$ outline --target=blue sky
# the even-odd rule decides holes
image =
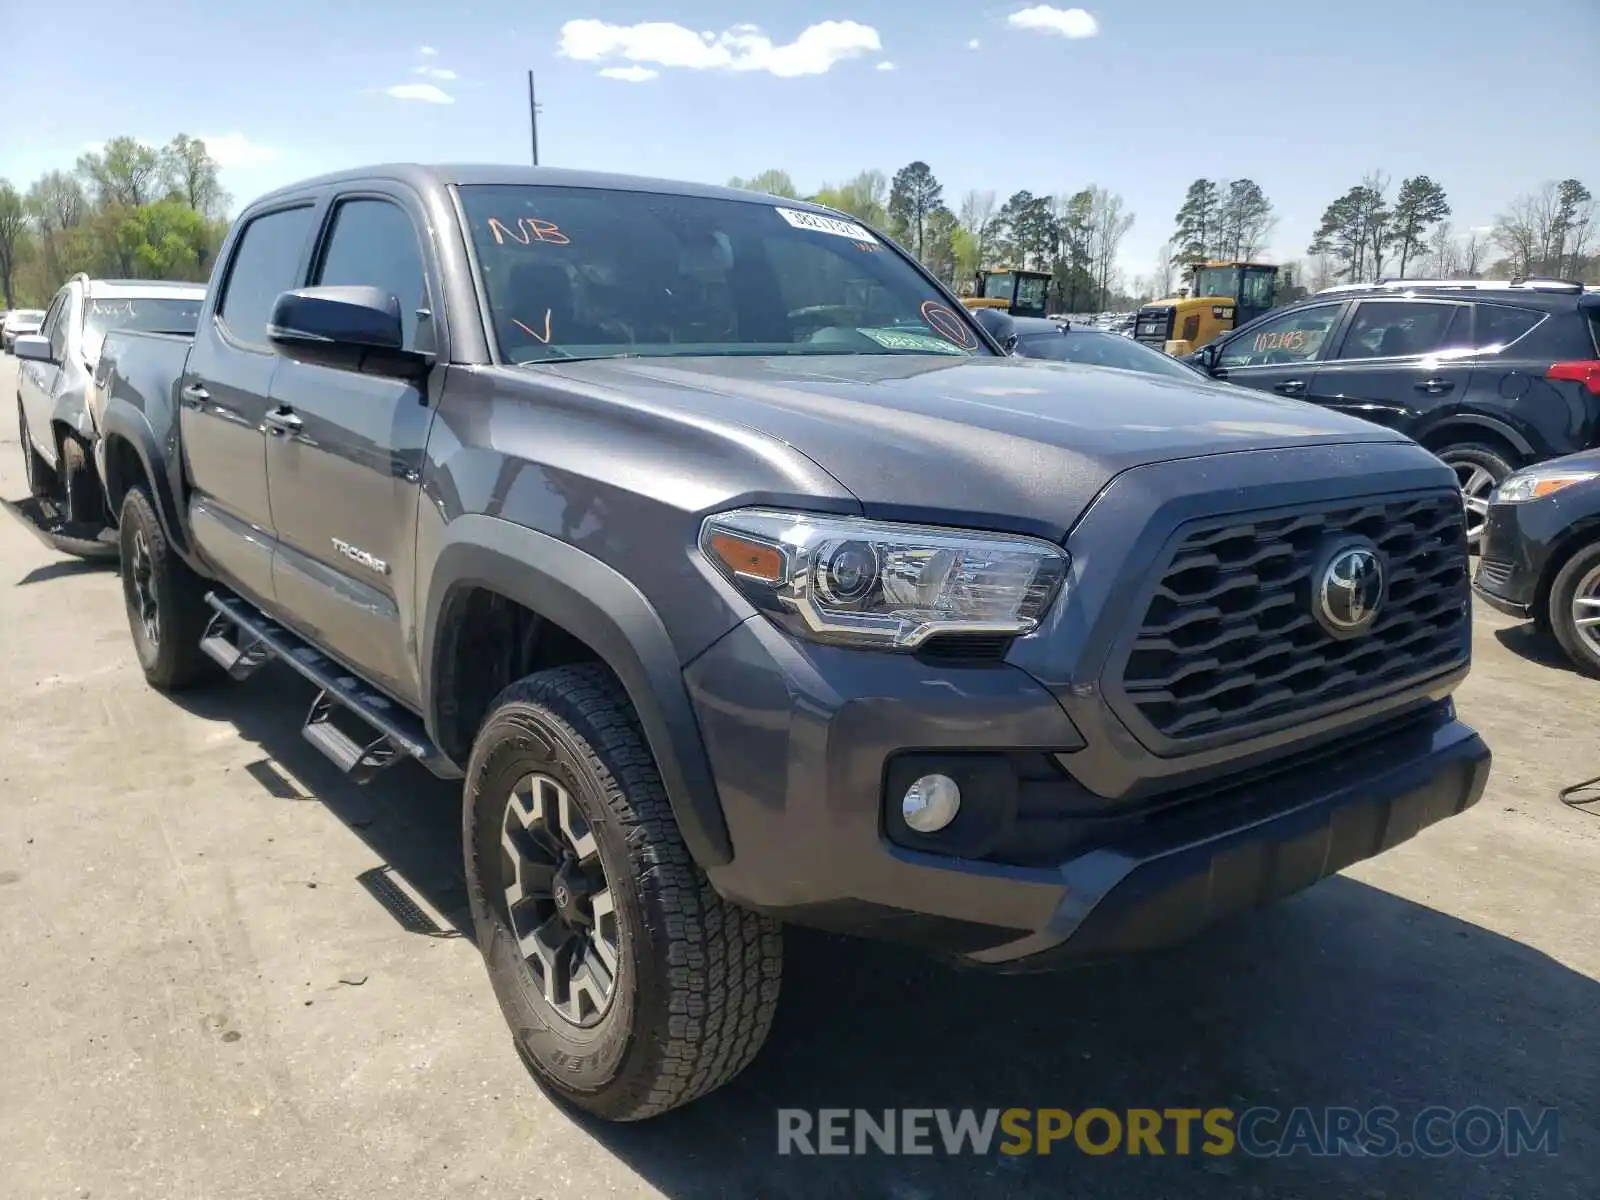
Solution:
[[[967,188],[1067,192],[1094,182],[1120,193],[1138,218],[1122,249],[1127,275],[1148,273],[1189,182],[1197,176],[1255,178],[1281,214],[1270,250],[1279,261],[1300,256],[1324,206],[1371,169],[1431,175],[1448,189],[1457,228],[1486,224],[1516,193],[1574,173],[1600,195],[1600,0],[1343,0],[1321,3],[1170,0],[1084,0],[1085,9],[962,0],[833,0],[826,6],[754,0],[637,0],[606,4],[302,0],[247,5],[228,0],[84,1],[32,6],[6,29],[6,118],[0,126],[0,175],[23,187],[46,168],[69,165],[86,146],[124,132],[158,144],[180,131],[211,139],[237,203],[282,182],[327,169],[381,160],[528,161],[526,69],[538,72],[542,162],[713,181],[782,166],[804,188],[920,158],[932,164],[953,207]]]

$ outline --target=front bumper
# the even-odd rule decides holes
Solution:
[[[1014,665],[938,666],[904,656],[797,643],[756,617],[707,650],[686,672],[736,855],[708,873],[721,894],[791,922],[916,945],[1000,969],[1025,970],[1179,942],[1212,922],[1291,894],[1476,803],[1487,781],[1491,753],[1472,730],[1455,720],[1451,701],[1426,695],[1287,754],[1144,798],[1111,799],[1088,791],[1070,773],[1084,740],[1052,692]],[[1030,779],[1016,791],[1005,828],[952,854],[914,848],[896,822],[897,757],[908,751],[1056,764],[1055,778]]]
[[[1523,619],[1532,617],[1538,604],[1539,590],[1553,542],[1559,537],[1566,521],[1558,506],[1545,499],[1513,504],[1491,504],[1488,509],[1473,579],[1474,592],[1495,610]]]

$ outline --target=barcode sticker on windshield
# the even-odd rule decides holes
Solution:
[[[856,223],[812,213],[778,207],[775,211],[793,227],[848,238],[854,241],[876,244],[877,238],[864,227]]]

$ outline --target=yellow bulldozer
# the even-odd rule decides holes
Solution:
[[[1012,316],[1042,317],[1046,315],[1048,288],[1052,277],[1051,273],[1015,268],[1002,268],[977,272],[974,287],[974,295],[962,298],[962,302],[968,309],[991,308],[1002,309]]]
[[[1135,318],[1134,336],[1137,341],[1175,356],[1189,354],[1219,336],[1272,309],[1279,268],[1273,265],[1236,261],[1205,261],[1190,267],[1190,286],[1178,296],[1158,300],[1140,308]]]

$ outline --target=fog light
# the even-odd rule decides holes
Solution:
[[[953,778],[940,774],[930,774],[917,779],[907,790],[902,801],[902,815],[908,827],[918,833],[931,834],[943,829],[955,819],[960,807],[960,790]]]

